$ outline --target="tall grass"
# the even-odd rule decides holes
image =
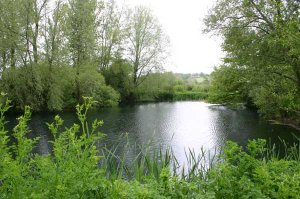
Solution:
[[[162,146],[157,149],[152,149],[150,153],[151,147],[147,148],[135,145],[131,149],[125,148],[121,154],[116,152],[119,145],[112,149],[104,148],[100,151],[103,158],[100,162],[101,167],[105,169],[107,177],[111,179],[133,179],[137,180],[141,182],[146,178],[153,178],[159,181],[160,179],[160,174],[164,168],[169,168],[173,176],[177,176],[183,178],[181,179],[190,180],[194,177],[204,179],[207,172],[212,167],[216,160],[216,155],[212,156],[206,154],[202,148],[201,153],[196,155],[195,151],[188,149],[188,151],[185,151],[186,164],[182,165],[175,156],[173,151],[170,147],[164,150]],[[137,155],[133,158],[128,156],[127,151],[135,151]]]

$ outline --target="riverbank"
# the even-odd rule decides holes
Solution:
[[[266,120],[272,124],[281,125],[283,125],[291,127],[299,131],[300,131],[300,123],[299,119],[293,118],[283,118],[279,119],[272,119]],[[236,110],[248,109],[252,110],[256,112],[258,112],[257,108],[256,108],[252,106],[248,107],[245,103],[223,103],[221,104],[215,104],[218,105],[225,106],[231,109]],[[209,101],[206,103],[210,103]]]
[[[297,121],[293,119],[291,119],[285,118],[287,119],[277,120],[269,120],[272,124],[283,125],[291,127],[299,131],[300,134],[300,123]]]
[[[250,198],[297,198],[300,187],[300,175],[299,144],[291,148],[284,148],[288,153],[283,157],[279,157],[277,151],[273,148],[267,148],[267,142],[261,139],[249,141],[245,149],[234,142],[228,141],[220,155],[211,157],[205,150],[197,153],[192,149],[186,152],[186,165],[179,164],[172,148],[167,149],[153,150],[145,146],[141,146],[140,151],[136,157],[130,162],[125,156],[115,154],[118,148],[111,150],[105,147],[97,148],[96,143],[102,140],[103,134],[98,132],[99,128],[103,125],[102,121],[94,120],[92,128],[88,128],[87,115],[87,110],[90,106],[90,100],[83,105],[76,107],[79,124],[74,124],[69,128],[65,129],[61,118],[56,115],[54,123],[47,125],[54,138],[52,155],[39,155],[32,153],[37,144],[37,139],[26,136],[29,134],[28,123],[31,117],[30,109],[26,109],[24,115],[18,119],[19,123],[15,128],[13,136],[14,147],[9,147],[10,138],[5,131],[1,131],[0,142],[0,180],[1,184],[0,189],[1,198],[94,198],[124,199],[147,198],[153,199],[178,198],[241,198],[246,196]],[[0,128],[4,129],[5,119],[1,113],[0,118]],[[2,113],[9,108],[0,106],[0,112]],[[122,153],[127,154],[128,150]]]
[[[181,91],[179,92],[162,92],[152,96],[152,95],[149,96],[144,94],[137,98],[136,102],[134,103],[138,103],[143,102],[141,103],[150,102],[163,102],[170,101],[168,102],[185,101],[203,101],[207,99],[209,93],[205,92],[186,91]]]

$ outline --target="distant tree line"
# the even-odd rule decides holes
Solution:
[[[25,105],[29,105],[35,110],[61,110],[67,107],[71,107],[82,100],[82,96],[90,96],[97,100],[99,106],[110,106],[123,101],[137,101],[137,90],[153,71],[159,71],[167,54],[168,40],[156,18],[148,8],[140,6],[133,8],[121,7],[113,0],[102,1],[98,0],[70,0],[66,1],[60,0],[0,0],[0,89],[8,94],[8,98],[12,99],[13,106],[19,109],[24,109]]]
[[[171,101],[194,100],[206,100],[208,93],[210,85],[210,80],[209,75],[205,74],[184,74],[168,72],[163,73],[153,73],[149,75],[147,79],[143,82],[139,88],[137,89],[136,94],[140,101],[148,102],[151,101]]]
[[[300,20],[299,16],[300,6],[300,1],[278,0],[218,0],[206,18],[206,31],[220,35],[224,38],[223,49],[226,53],[224,61],[224,65],[220,66],[212,75],[212,86],[210,90],[210,100],[215,102],[232,103],[246,102],[249,105],[257,107],[260,114],[268,118],[285,119],[290,118],[299,122],[300,114]]]

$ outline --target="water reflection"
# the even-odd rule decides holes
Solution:
[[[227,140],[235,141],[242,145],[246,144],[248,139],[264,138],[278,144],[280,139],[285,139],[289,144],[295,141],[291,133],[300,135],[297,130],[284,126],[269,124],[265,121],[260,120],[256,114],[248,110],[231,110],[223,106],[212,105],[202,102],[175,102],[169,103],[165,103],[158,103],[138,105],[130,107],[118,107],[107,109],[96,110],[89,113],[88,117],[90,122],[97,118],[104,119],[104,125],[101,129],[107,135],[102,144],[109,146],[116,145],[121,141],[124,146],[128,139],[131,144],[143,145],[149,143],[154,148],[171,146],[177,158],[182,162],[185,158],[185,149],[192,148],[198,153],[202,147],[206,150],[220,149]],[[29,137],[41,137],[36,150],[42,154],[47,154],[51,149],[51,145],[47,142],[53,138],[47,129],[46,122],[52,122],[55,114],[34,114],[30,123],[31,132]],[[68,128],[77,120],[74,113],[60,113],[61,117],[65,120],[65,124]],[[16,124],[15,116],[10,116],[9,128]],[[120,139],[120,135],[127,133],[128,137]],[[130,150],[129,155],[134,157],[134,152]],[[123,149],[120,146],[119,150],[121,154]]]

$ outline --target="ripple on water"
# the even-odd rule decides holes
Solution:
[[[198,153],[202,147],[207,150],[220,149],[229,140],[235,141],[242,145],[246,144],[248,139],[264,138],[280,145],[279,138],[286,139],[288,144],[297,140],[293,138],[292,133],[299,135],[299,131],[286,126],[276,125],[272,125],[260,119],[257,114],[247,109],[241,110],[233,110],[221,105],[210,104],[203,102],[164,102],[162,103],[152,103],[125,107],[105,108],[98,111],[92,111],[89,115],[89,123],[96,118],[104,119],[104,124],[101,130],[107,135],[103,142],[109,146],[117,144],[120,140],[120,136],[125,133],[128,133],[128,140],[138,145],[142,145],[150,142],[154,149],[160,146],[172,146],[174,153],[181,162],[185,157],[184,150],[190,148],[194,149]],[[46,127],[45,122],[49,122],[53,121],[54,114],[45,113],[33,114],[30,126],[32,137],[41,137],[37,149],[39,153],[44,154],[50,152],[50,146],[48,142],[52,137]],[[70,126],[72,123],[77,121],[74,113],[67,112],[60,115],[65,121],[66,126]],[[7,126],[11,129],[16,123],[16,115],[12,115],[7,118],[10,122]],[[124,135],[121,139],[125,140]]]

